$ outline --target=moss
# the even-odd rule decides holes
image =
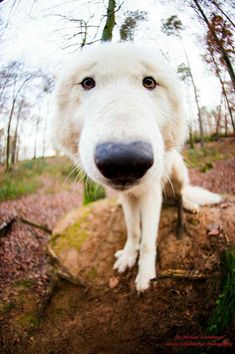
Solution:
[[[33,313],[26,313],[19,319],[18,323],[22,326],[26,328],[29,328],[36,329],[40,326],[41,322],[40,318],[35,314]]]
[[[4,314],[5,313],[9,312],[14,309],[16,308],[16,304],[14,302],[10,302],[2,305],[0,305],[0,312]]]
[[[96,279],[97,275],[97,270],[94,268],[93,268],[86,273],[86,278],[91,281],[95,279]]]
[[[196,226],[199,224],[199,220],[193,218],[189,218],[188,221],[191,225]]]
[[[67,229],[66,229],[65,233],[61,234],[57,241],[54,245],[54,250],[59,253],[60,251],[65,249],[68,248],[74,248],[78,251],[79,251],[84,242],[87,238],[88,237],[87,233],[83,230],[79,230],[80,228],[80,224],[74,224],[73,226]]]
[[[57,289],[57,291],[54,296],[49,307],[47,312],[46,321],[50,322],[50,321],[58,323],[58,321],[62,321],[63,322],[67,317],[68,319],[68,315],[75,314],[80,307],[79,297],[82,296],[83,293],[79,291],[78,287],[68,282],[64,281],[61,287]]]
[[[23,279],[19,280],[15,282],[14,282],[13,286],[18,288],[25,289],[25,288],[28,289],[32,288],[34,286],[35,282],[34,280],[30,279]]]
[[[86,232],[85,228],[87,221],[88,216],[90,213],[90,209],[89,207],[85,207],[82,211],[81,215],[79,215],[77,221],[71,225],[68,226],[62,233],[54,234],[51,239],[51,245],[55,252],[61,253],[59,252],[67,248],[74,248],[78,251],[79,251],[84,242],[88,237],[88,233]]]

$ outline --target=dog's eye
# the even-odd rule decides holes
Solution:
[[[153,79],[155,78],[149,77],[145,77],[143,80],[143,86],[148,89],[151,90],[153,90],[156,86],[157,84],[155,80]]]
[[[86,78],[81,82],[81,86],[86,90],[89,90],[95,87],[96,84],[94,79],[92,78]]]

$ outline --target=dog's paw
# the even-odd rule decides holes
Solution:
[[[115,256],[117,259],[113,267],[116,270],[120,273],[124,272],[127,268],[129,268],[133,267],[136,261],[137,255],[137,251],[128,251],[124,249],[122,250],[120,250],[115,253]]]
[[[153,279],[153,276],[145,274],[146,275],[142,275],[138,274],[135,280],[136,288],[139,293],[142,292],[143,292],[149,288],[150,284],[150,280]]]

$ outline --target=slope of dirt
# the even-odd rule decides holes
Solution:
[[[73,211],[56,225],[54,235],[51,241],[52,248],[73,276],[85,280],[85,284],[76,286],[64,281],[58,283],[51,300],[42,310],[32,292],[33,284],[17,284],[11,292],[11,308],[2,315],[5,325],[3,329],[4,347],[6,352],[23,353],[125,353],[165,353],[176,352],[175,348],[170,347],[176,336],[203,335],[207,326],[208,318],[219,294],[221,277],[220,260],[221,252],[234,242],[235,229],[235,206],[232,202],[209,208],[204,207],[198,215],[185,214],[185,232],[180,240],[176,235],[177,214],[175,208],[165,208],[162,213],[158,243],[158,256],[157,267],[159,277],[153,281],[151,287],[145,294],[137,295],[134,284],[137,268],[130,269],[122,275],[117,275],[112,269],[115,251],[123,247],[126,232],[122,211],[119,205],[113,201],[106,200],[94,203],[83,209]],[[232,328],[224,334],[231,344]],[[65,240],[63,232],[70,236]],[[74,228],[78,231],[73,234]]]

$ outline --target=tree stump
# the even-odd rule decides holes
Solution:
[[[114,276],[123,277],[113,271],[114,253],[118,250],[123,248],[126,237],[126,230],[124,218],[121,207],[115,200],[106,199],[72,211],[59,221],[54,229],[49,248],[58,259],[60,263],[75,280],[83,279],[86,283],[98,286],[106,286]],[[196,279],[200,277],[212,277],[219,273],[220,255],[223,250],[235,243],[234,231],[235,227],[235,205],[231,203],[224,203],[218,206],[206,207],[201,208],[199,213],[195,215],[184,212],[184,230],[181,240],[177,236],[177,209],[173,207],[165,207],[162,211],[157,246],[158,250],[157,263],[157,278],[166,276],[173,277],[191,277]],[[129,272],[137,272],[136,267]],[[130,283],[130,288],[135,285]]]

